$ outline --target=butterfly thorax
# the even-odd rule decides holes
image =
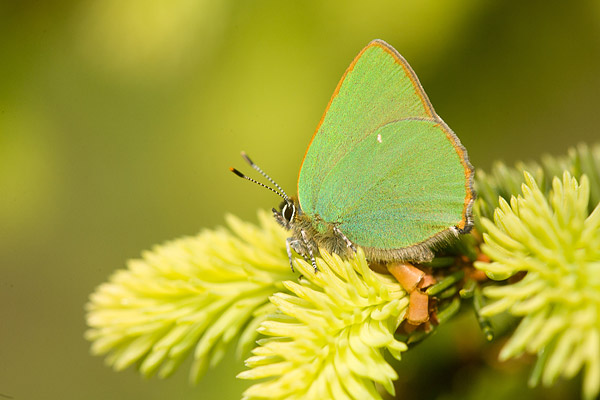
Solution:
[[[281,203],[279,211],[273,209],[274,216],[278,223],[291,232],[291,236],[288,240],[288,243],[295,252],[305,257],[318,254],[318,249],[323,249],[331,253],[335,253],[343,257],[349,256],[352,252],[349,246],[348,239],[337,229],[335,224],[324,221],[318,214],[314,215],[308,215],[303,213],[296,198],[292,198]]]

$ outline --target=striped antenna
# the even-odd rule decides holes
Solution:
[[[230,171],[240,177],[248,180],[273,192],[284,199],[287,202],[289,202],[289,198],[285,194],[282,194],[278,191],[270,187],[259,182],[254,179],[249,177],[238,170],[234,168],[230,168]]]
[[[257,165],[254,163],[244,151],[243,152],[242,150],[241,155],[251,167],[257,171],[267,179],[279,190],[280,194],[280,196],[284,198],[286,201],[289,201],[289,198],[285,191],[268,175]]]

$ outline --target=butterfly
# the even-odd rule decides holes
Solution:
[[[308,146],[299,172],[297,197],[290,197],[244,153],[241,154],[251,166],[271,182],[276,189],[264,185],[232,168],[233,172],[276,193],[284,199],[278,209],[273,209],[275,220],[292,234],[285,243],[291,264],[292,250],[310,260],[316,272],[315,255],[320,248],[347,258],[360,245],[368,260],[381,262],[406,261],[420,263],[433,260],[435,250],[461,234],[468,233],[473,226],[472,207],[476,195],[473,186],[473,169],[465,149],[458,138],[434,110],[415,73],[406,61],[392,46],[381,40],[373,40],[354,59],[339,82]]]

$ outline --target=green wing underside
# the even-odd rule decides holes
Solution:
[[[339,161],[324,178],[321,184],[322,189],[315,205],[315,210],[325,221],[337,223],[339,227],[353,243],[363,246],[390,249],[407,247],[423,241],[461,221],[465,195],[464,172],[458,156],[438,124],[428,121],[404,120],[384,126],[355,146],[350,154]]]
[[[422,242],[459,223],[463,217],[464,202],[467,195],[465,168],[455,146],[454,137],[450,130],[433,112],[413,73],[407,65],[398,64],[394,57],[379,46],[371,46],[363,53],[345,78],[308,150],[300,173],[298,185],[300,206],[306,215],[319,215],[324,221],[336,224],[352,242],[361,246],[388,249],[404,248]]]

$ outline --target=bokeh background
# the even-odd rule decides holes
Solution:
[[[417,73],[437,111],[462,139],[476,168],[488,168],[494,160],[536,159],[543,153],[563,154],[570,145],[598,140],[600,117],[600,2],[593,0],[562,2],[503,0],[326,1],[226,0],[69,0],[52,2],[0,1],[0,398],[29,399],[237,399],[246,384],[233,378],[244,366],[231,356],[196,387],[188,386],[186,364],[171,380],[141,379],[134,370],[116,373],[104,366],[102,358],[91,356],[85,339],[84,305],[90,292],[130,258],[157,243],[221,224],[227,211],[253,221],[257,208],[270,208],[279,202],[273,195],[233,176],[227,169],[232,165],[248,171],[238,153],[244,149],[289,192],[295,192],[295,179],[305,148],[342,73],[359,50],[375,37],[385,39],[402,53]],[[466,314],[409,354],[400,368],[399,392],[407,398],[475,398],[502,399],[518,393],[538,398],[576,395],[576,383],[560,384],[554,391],[525,391],[530,359],[500,366],[491,356],[494,346],[484,346],[473,319]]]

